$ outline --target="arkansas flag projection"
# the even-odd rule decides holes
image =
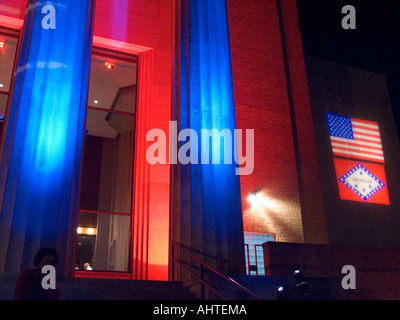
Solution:
[[[378,123],[328,113],[327,118],[333,153],[338,186],[340,197],[343,200],[383,204],[388,205],[390,204],[388,193],[384,164],[384,156],[379,129]],[[337,158],[337,156],[353,159],[351,160]]]

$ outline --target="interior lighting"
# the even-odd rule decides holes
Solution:
[[[113,63],[107,62],[105,64],[106,68],[110,70],[114,69],[115,65]]]

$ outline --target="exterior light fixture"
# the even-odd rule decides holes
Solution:
[[[304,282],[303,272],[300,270],[295,270],[294,272],[294,276],[296,280],[297,283],[296,286],[303,300],[307,300],[311,299],[311,296],[308,283],[305,280]]]
[[[251,193],[250,194],[248,198],[249,202],[250,202],[252,207],[255,208],[260,208],[263,206],[264,198],[260,192],[261,192],[262,188],[258,188],[260,189],[257,189]]]
[[[0,48],[6,48],[7,46],[6,42],[4,41],[0,41]]]
[[[303,282],[304,278],[303,276],[303,272],[300,270],[295,270],[293,275],[297,283],[299,283]]]
[[[289,300],[288,293],[283,286],[279,286],[281,287],[278,287],[276,291],[277,299],[278,300]]]
[[[248,200],[252,203],[253,203],[255,199],[256,199],[258,194],[259,194],[262,189],[263,188],[258,188],[260,189],[257,189],[251,193],[250,194],[248,198]]]
[[[97,104],[100,102],[98,100],[94,100],[94,103]]]

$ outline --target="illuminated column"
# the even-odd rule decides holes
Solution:
[[[235,164],[233,153],[229,154],[232,165],[224,157],[223,137],[221,141],[219,164],[212,164],[211,151],[208,164],[202,159],[201,154],[206,144],[211,143],[211,139],[204,139],[201,134],[202,129],[217,129],[220,134],[226,128],[233,136],[236,126],[231,67],[229,37],[226,4],[225,0],[206,1],[182,0],[177,13],[179,22],[176,37],[177,48],[176,57],[176,100],[174,117],[177,121],[179,130],[192,129],[196,131],[199,142],[198,159],[191,158],[191,164],[177,164],[173,169],[173,239],[178,242],[193,249],[200,254],[203,260],[221,272],[232,274],[244,273],[244,259],[243,226],[239,177],[235,173]],[[212,142],[210,150],[216,151],[216,146]],[[183,141],[178,145],[178,149],[187,142]],[[190,142],[196,142],[189,137]],[[196,159],[199,164],[194,163]]]
[[[9,108],[7,131],[0,171],[1,201],[0,230],[0,272],[17,272],[31,264],[34,255],[41,246],[55,246],[60,256],[58,274],[67,274],[71,269],[74,241],[68,241],[68,236],[73,238],[77,207],[77,196],[81,153],[84,129],[92,32],[93,10],[94,0],[64,0],[40,2],[31,0],[26,14],[19,57],[18,70],[16,75],[12,102]]]

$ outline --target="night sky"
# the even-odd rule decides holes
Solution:
[[[385,75],[398,131],[400,136],[400,1],[382,0],[371,1],[361,0],[357,1],[347,0],[297,0],[298,11],[304,51],[305,54],[348,65]],[[340,12],[345,5],[353,5],[356,10],[356,30],[344,30],[341,25],[342,20],[345,15]]]

